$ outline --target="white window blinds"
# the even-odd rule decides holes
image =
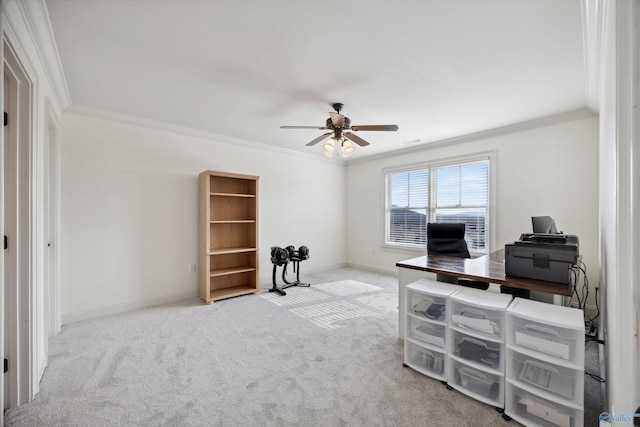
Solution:
[[[387,175],[386,183],[387,201],[386,219],[387,225],[386,239],[387,243],[415,246],[424,246],[426,225],[425,218],[428,214],[429,192],[429,169],[419,169],[417,170],[399,172]]]
[[[489,196],[489,158],[482,158],[443,164],[432,164],[413,169],[389,171],[385,177],[386,210],[385,215],[385,244],[403,247],[424,247],[426,242],[426,222],[462,222],[466,224],[466,240],[471,252],[488,252]]]
[[[487,246],[486,242],[488,219],[489,185],[489,165],[488,160],[466,163],[433,167],[435,191],[435,203],[432,221],[439,222],[461,222],[466,224],[466,231],[465,238],[470,251],[479,252],[484,252]]]

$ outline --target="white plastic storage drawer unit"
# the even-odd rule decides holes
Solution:
[[[508,322],[507,333],[507,343],[523,350],[529,350],[556,358],[561,361],[580,365],[584,365],[584,316],[582,310],[530,300],[516,298],[507,311]]]
[[[421,279],[407,286],[407,314],[413,315],[419,318],[441,323],[441,324],[446,325],[446,314],[445,310],[447,301],[449,296],[460,288],[459,286],[435,281],[427,279]]]
[[[524,388],[531,390],[539,395],[555,401],[566,400],[567,404],[583,405],[584,387],[583,369],[576,366],[565,366],[551,362],[547,359],[507,348],[507,354],[508,366],[506,375],[508,379]]]
[[[446,310],[449,296],[460,288],[459,286],[426,279],[421,279],[411,284],[406,287],[406,307],[405,326],[404,365],[412,368],[421,373],[443,381],[446,380],[447,348],[446,344],[447,336]]]
[[[448,371],[448,385],[476,399],[500,408],[504,408],[505,348],[505,312],[512,299],[511,294],[503,294],[470,288],[461,287],[457,292],[451,295],[447,309],[448,331],[447,343]]]
[[[505,397],[506,403],[504,407],[510,409],[506,412],[511,418],[526,426],[559,427],[579,427],[584,425],[584,413],[582,409],[571,405],[566,405],[553,400],[547,399],[533,393],[527,391],[507,381],[505,389]]]
[[[445,354],[444,350],[439,352],[416,344],[409,340],[405,340],[405,363],[406,365],[423,374],[439,379],[444,380],[445,374]]]
[[[578,427],[584,424],[584,316],[582,310],[518,298],[516,298],[506,312],[507,331],[506,384],[505,414],[528,426],[561,426]]]
[[[444,350],[445,345],[446,325],[430,322],[424,319],[420,319],[413,317],[407,317],[407,329],[408,337],[421,343],[429,344]]]
[[[469,363],[504,372],[504,358],[503,354],[504,348],[504,344],[500,342],[491,341],[469,335],[453,330],[451,333],[451,346],[448,353]]]
[[[457,360],[452,359],[449,366],[448,384],[465,394],[476,399],[500,408],[504,407],[504,377],[499,373],[487,371],[475,368]]]
[[[476,335],[503,342],[505,338],[505,311],[511,302],[512,298],[511,294],[499,294],[492,292],[470,288],[462,288],[451,297],[451,308],[447,314],[449,323],[452,327],[468,331]]]

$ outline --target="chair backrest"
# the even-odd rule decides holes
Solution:
[[[554,234],[558,234],[557,228],[554,220],[549,216],[538,216],[536,217],[532,217],[533,232],[535,233]]]
[[[427,248],[428,254],[438,254],[451,256],[461,258],[470,258],[470,254],[464,237],[465,233],[465,223],[427,223]]]

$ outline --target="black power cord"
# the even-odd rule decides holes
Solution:
[[[571,268],[571,273],[573,276],[573,295],[577,302],[578,309],[582,310],[584,314],[585,332],[585,339],[597,341],[601,344],[604,344],[604,341],[596,339],[597,333],[597,325],[596,321],[600,315],[598,287],[595,288],[595,297],[596,313],[593,317],[586,315],[586,306],[589,293],[589,282],[586,270],[586,266],[583,261],[579,259]],[[579,290],[579,284],[582,277],[582,286]]]
[[[588,376],[592,378],[601,383],[605,383],[607,381],[606,380],[598,375],[591,373],[586,370],[583,372]],[[604,341],[596,339],[595,338],[591,339],[587,338],[585,342],[585,347],[587,346],[588,342],[593,341],[595,341],[601,344],[604,344]]]

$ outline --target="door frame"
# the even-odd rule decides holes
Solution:
[[[34,396],[38,380],[34,390],[35,364],[38,360],[37,353],[38,339],[33,334],[35,322],[38,316],[36,302],[39,295],[35,286],[37,274],[34,252],[35,247],[33,243],[36,235],[36,223],[33,184],[35,157],[33,130],[33,101],[34,85],[18,55],[5,35],[3,42],[3,76],[8,76],[10,85],[3,89],[10,105],[3,105],[9,112],[9,129],[10,139],[4,141],[4,154],[10,153],[13,159],[3,159],[11,167],[3,169],[3,188],[10,185],[11,192],[4,191],[4,233],[9,236],[9,250],[13,251],[9,256],[3,270],[13,280],[4,282],[4,288],[6,315],[3,326],[5,347],[3,352],[9,360],[8,383],[8,395],[3,396],[3,407],[6,399],[10,408],[30,401]],[[7,197],[13,197],[11,204],[7,205]]]
[[[5,236],[4,223],[4,133],[4,129],[0,136],[0,233]],[[2,381],[0,385],[0,427],[4,427],[5,395],[4,391],[5,387],[4,383],[5,377],[4,369],[2,370]],[[0,317],[0,354],[4,360],[5,351],[4,344],[5,337],[4,313]],[[0,305],[4,312],[5,300],[5,295],[4,273],[0,275]],[[0,82],[0,103],[4,113],[4,75]],[[0,34],[4,34],[3,28],[4,16],[4,10],[0,6]],[[0,271],[5,272],[4,261],[4,249],[3,255],[0,259]],[[4,59],[4,43],[0,43],[0,57]]]

